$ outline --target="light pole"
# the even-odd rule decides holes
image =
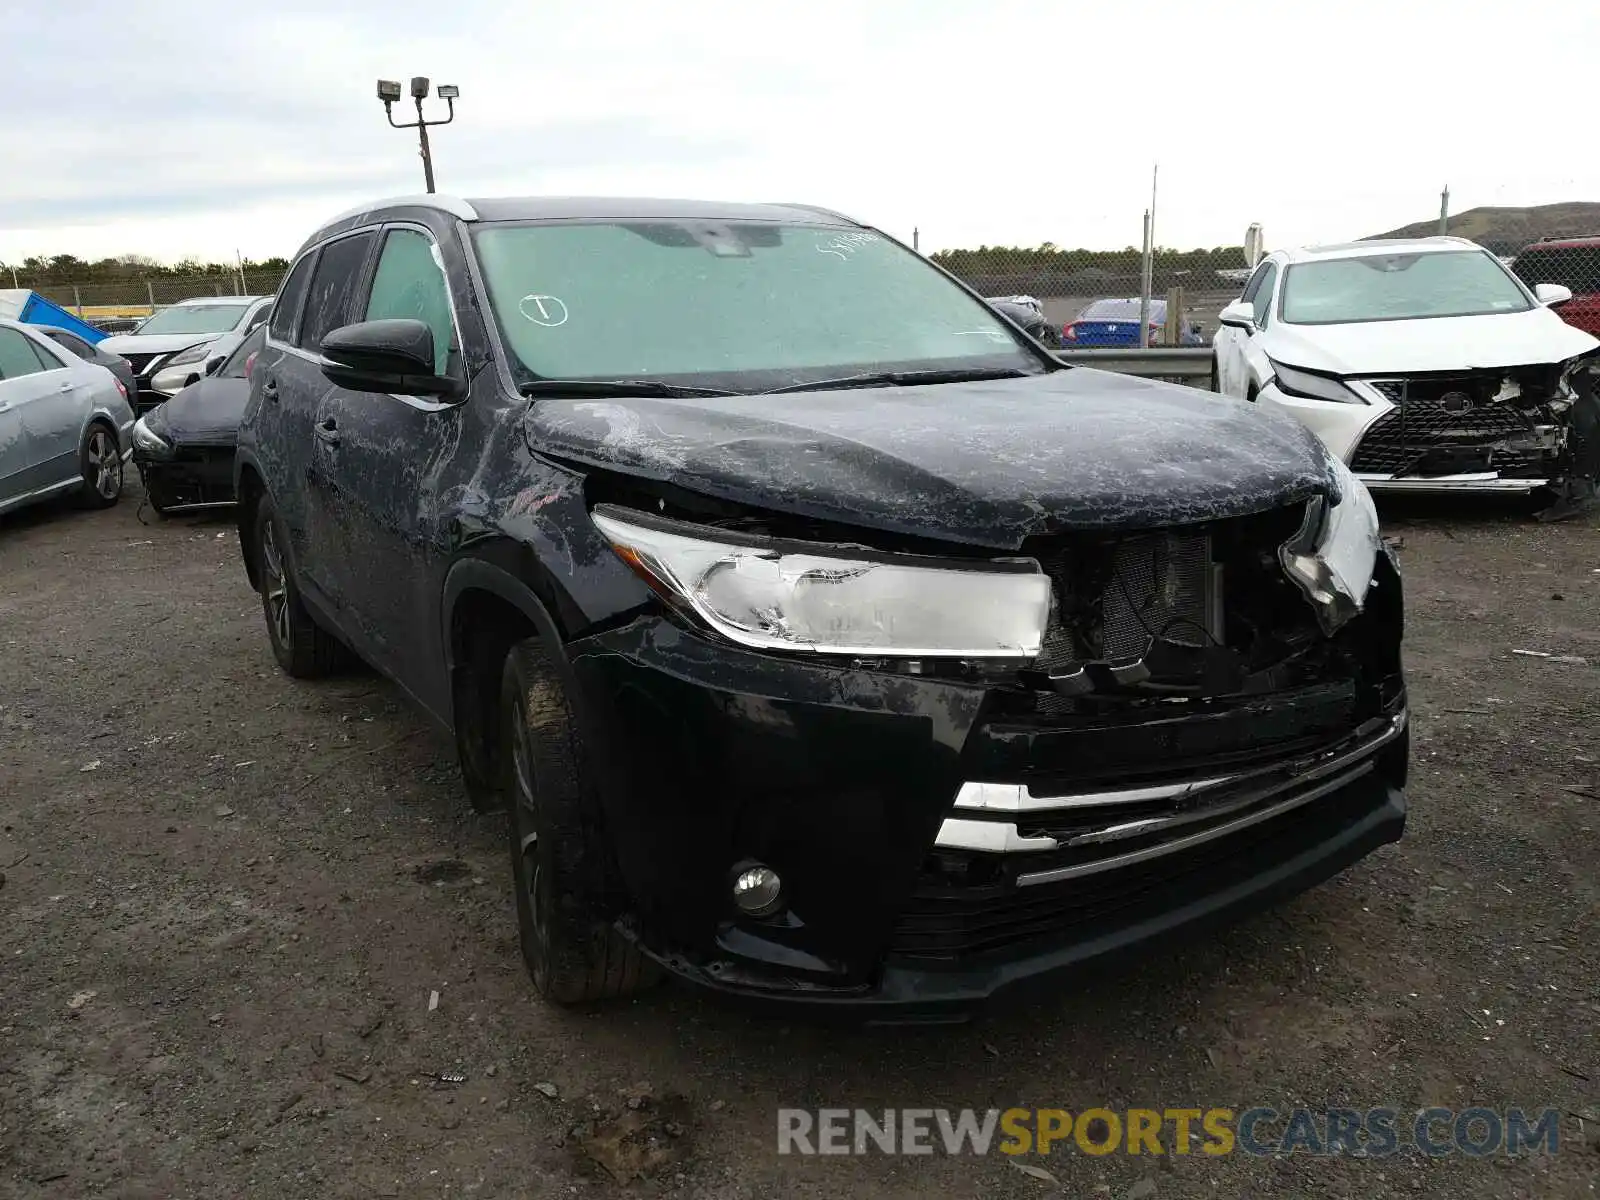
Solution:
[[[420,153],[423,163],[427,193],[434,193],[435,187],[428,132],[430,126],[449,124],[454,119],[453,102],[459,95],[459,88],[453,85],[440,85],[437,89],[437,97],[446,100],[449,115],[441,120],[428,120],[424,118],[422,104],[429,91],[429,80],[425,77],[413,77],[410,82],[410,93],[415,102],[417,119],[411,122],[399,123],[393,119],[392,104],[401,99],[402,91],[399,81],[377,80],[377,96],[384,105],[389,124],[400,129],[417,128],[419,133]]]

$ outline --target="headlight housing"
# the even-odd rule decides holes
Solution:
[[[212,345],[211,341],[205,341],[182,350],[168,360],[163,365],[167,367],[184,365],[201,362],[207,357]]]
[[[132,436],[135,447],[149,457],[160,459],[170,458],[173,453],[173,445],[162,436],[166,431],[156,412],[151,413],[138,419],[135,423]],[[160,428],[152,428],[152,422]]]
[[[1280,549],[1280,560],[1286,572],[1313,604],[1323,630],[1330,635],[1362,610],[1382,545],[1376,508],[1368,491],[1343,462],[1332,458],[1331,465],[1339,490],[1338,501],[1317,499],[1308,506],[1307,519],[1299,534]]]
[[[1342,381],[1336,378],[1284,365],[1269,358],[1278,389],[1287,395],[1295,397],[1341,403],[1364,404],[1366,400]]]
[[[688,610],[728,640],[759,649],[906,657],[1031,658],[1039,654],[1049,615],[1051,593],[1049,579],[1032,559],[1005,559],[970,562],[887,554],[859,548],[753,538],[601,504],[591,517],[620,557],[671,603]]]

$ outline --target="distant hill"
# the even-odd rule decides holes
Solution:
[[[1600,234],[1600,202],[1566,202],[1528,208],[1480,207],[1449,216],[1448,234],[1474,240],[1497,254],[1513,254],[1531,242],[1547,236],[1575,236]],[[1436,217],[1373,236],[1383,238],[1410,238],[1434,235],[1438,232],[1438,222]]]

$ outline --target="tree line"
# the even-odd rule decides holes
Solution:
[[[46,256],[30,256],[17,263],[0,263],[0,275],[7,276],[14,272],[19,285],[40,288],[56,285],[114,283],[152,279],[210,276],[225,277],[236,275],[242,267],[238,262],[216,263],[187,258],[168,265],[145,255],[129,254],[90,261],[68,254]],[[290,264],[282,256],[262,260],[243,259],[242,268],[246,273],[285,272]]]

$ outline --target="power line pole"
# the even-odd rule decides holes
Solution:
[[[1449,189],[1447,184],[1441,194],[1441,202],[1438,232],[1440,236],[1448,236]]]
[[[416,121],[400,123],[393,120],[392,105],[401,98],[401,86],[398,81],[382,80],[377,81],[377,96],[384,105],[388,122],[392,127],[401,129],[416,128],[419,134],[419,152],[423,162],[426,190],[430,194],[436,191],[430,145],[427,129],[431,126],[450,124],[454,117],[453,102],[459,95],[459,88],[453,85],[440,85],[437,89],[438,97],[447,101],[448,115],[445,119],[425,120],[422,104],[429,91],[430,83],[426,77],[413,77],[410,82],[410,94],[415,102],[417,117]]]

